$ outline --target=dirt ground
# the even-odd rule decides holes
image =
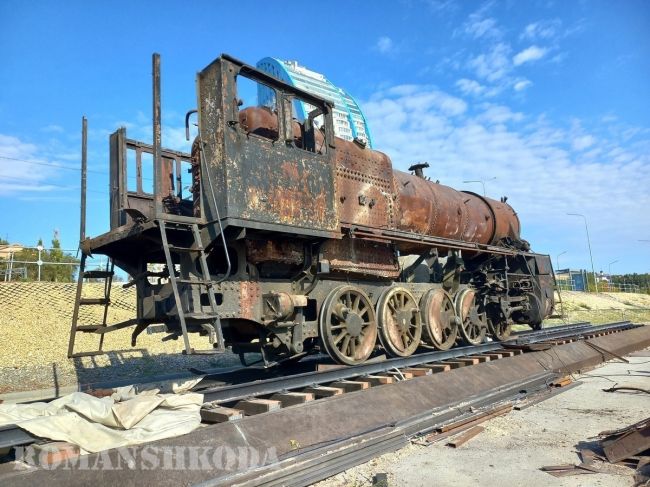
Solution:
[[[83,383],[126,380],[142,377],[183,372],[192,367],[201,369],[232,366],[240,363],[238,358],[230,353],[218,355],[188,357],[180,354],[183,348],[182,340],[161,342],[162,334],[140,334],[136,347],[131,347],[131,329],[120,330],[106,335],[104,348],[108,355],[75,359],[67,359],[67,348],[76,289],[76,283],[0,283],[0,329],[2,336],[0,343],[0,393],[61,387]],[[109,310],[107,322],[111,324],[135,317],[135,292],[133,288],[123,289],[121,285],[114,285],[111,294],[112,304]],[[103,307],[87,306],[82,308],[79,324],[100,324]],[[99,336],[94,334],[78,334],[75,351],[97,350]],[[91,283],[84,286],[84,297],[103,297],[103,284]],[[192,337],[192,345],[198,348],[209,348],[206,337]]]
[[[560,295],[555,292],[556,312],[564,314],[564,319],[555,319],[547,320],[547,324],[555,324],[564,321],[576,322],[581,321],[589,321],[596,324],[617,321],[629,320],[635,322],[650,322],[650,295],[633,293],[589,293],[573,291],[562,291]]]
[[[589,372],[575,377],[581,384],[539,404],[483,423],[486,430],[457,449],[446,446],[444,441],[427,446],[412,444],[396,452],[387,454],[316,484],[319,487],[354,487],[371,485],[375,473],[387,473],[389,486],[418,486],[456,487],[466,485],[485,485],[541,487],[558,486],[572,487],[585,486],[618,487],[634,485],[633,472],[630,468],[601,464],[608,473],[602,473],[556,478],[540,470],[542,466],[581,463],[576,451],[579,446],[588,446],[599,432],[624,427],[650,416],[650,395],[642,393],[608,393],[601,390],[618,384],[650,389],[650,349],[629,358],[630,364],[611,362]]]

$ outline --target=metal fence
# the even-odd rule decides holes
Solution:
[[[50,247],[48,248],[40,245],[35,247],[23,247],[10,250],[4,258],[0,258],[0,278],[5,282],[32,280],[36,281],[47,280],[63,280],[68,281],[76,279],[76,274],[79,264],[77,257],[78,250],[64,249]],[[107,264],[107,257],[103,256],[87,259],[86,270],[105,269]],[[66,279],[56,279],[58,273],[49,271],[66,266],[69,272],[64,272]],[[59,259],[53,261],[52,256],[53,251],[57,253]]]
[[[629,283],[618,283],[598,282],[599,291],[604,292],[642,293],[650,290],[650,286],[640,286],[635,284]]]

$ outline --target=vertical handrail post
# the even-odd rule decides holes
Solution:
[[[158,219],[162,213],[162,196],[161,187],[162,183],[161,148],[161,104],[160,87],[161,83],[160,74],[160,54],[154,53],[152,57],[153,97],[153,142],[154,176],[154,210],[155,218]]]
[[[82,134],[81,157],[81,178],[80,211],[80,242],[84,241],[86,237],[86,204],[87,182],[87,120],[85,116],[82,119]]]

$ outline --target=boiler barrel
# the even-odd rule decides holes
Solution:
[[[516,240],[520,240],[520,222],[513,208],[508,204],[469,192],[460,192],[446,186],[395,170],[394,175],[398,199],[396,224],[399,229],[433,236],[493,245],[506,237]]]

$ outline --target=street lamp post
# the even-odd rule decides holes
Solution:
[[[497,179],[496,177],[493,177],[488,179],[472,180],[466,180],[462,182],[465,183],[479,183],[482,185],[483,189],[484,196],[486,196],[485,182],[487,181],[491,181]]]
[[[587,222],[586,217],[582,214],[568,213],[566,214],[570,216],[575,216],[582,217],[584,221],[585,225],[586,232],[589,252],[593,277],[594,275],[594,280],[596,293],[598,293],[598,287],[593,260],[589,234]],[[588,284],[587,287],[588,290]]]
[[[611,265],[616,263],[620,261],[618,260],[617,260],[610,262],[608,265],[608,272],[611,278]]]
[[[556,256],[556,271],[559,271],[560,266],[559,265],[559,257],[567,253],[567,251],[564,251],[562,252]],[[560,292],[562,285],[560,284],[558,284],[558,293]],[[570,285],[571,278],[570,269],[569,272],[569,283]]]
[[[611,268],[612,264],[619,262],[619,260],[617,260],[610,262],[608,265],[608,274],[609,280],[608,285],[610,293],[611,291],[611,287],[609,287],[609,283],[610,285],[612,280]]]

